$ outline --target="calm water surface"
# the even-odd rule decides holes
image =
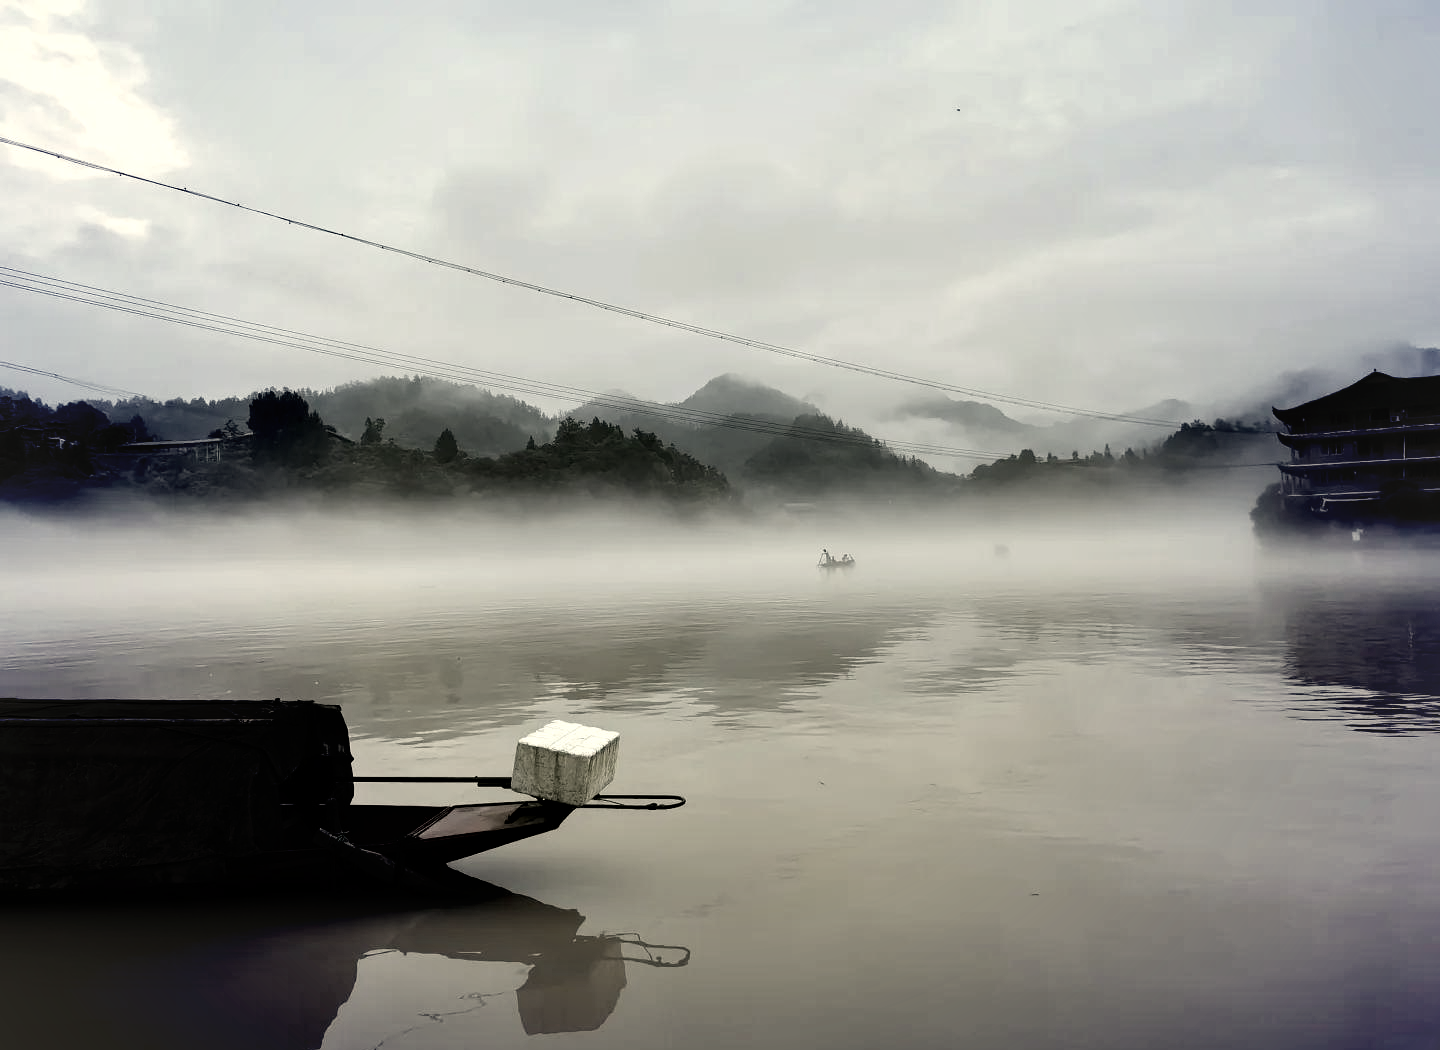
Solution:
[[[319,900],[0,910],[0,1040],[19,1047],[567,1047],[1433,1047],[1440,1044],[1440,736],[1440,563],[1341,553],[1322,568],[1260,561],[1243,529],[1183,528],[1089,539],[1011,538],[1004,558],[982,534],[919,544],[879,529],[853,536],[858,567],[846,575],[817,573],[809,533],[670,538],[617,529],[599,538],[455,536],[340,529],[309,540],[220,529],[112,537],[10,523],[0,695],[306,698],[344,705],[360,774],[505,774],[518,736],[557,716],[619,730],[623,743],[615,791],[684,793],[690,805],[673,813],[578,813],[559,832],[459,864],[496,888],[482,903],[429,909]],[[363,800],[450,802],[482,798],[474,789],[368,785]]]

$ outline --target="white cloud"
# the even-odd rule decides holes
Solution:
[[[148,73],[143,60],[132,47],[91,38],[80,25],[85,6],[80,0],[28,1],[22,4],[0,3],[0,135],[115,166],[134,166],[158,175],[173,171],[188,163],[171,120],[143,95]],[[93,178],[98,173],[6,146],[5,161],[60,179]]]

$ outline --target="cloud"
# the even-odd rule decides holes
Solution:
[[[74,0],[52,0],[48,3],[6,4],[0,9],[13,16],[0,22],[0,132],[10,138],[42,144],[60,151],[76,151],[97,162],[121,166],[138,164],[159,175],[182,168],[188,160],[170,119],[142,94],[148,76],[143,59],[129,46],[96,40],[78,27],[86,5]],[[77,167],[61,167],[37,155],[9,152],[7,161],[63,179],[94,178],[96,174]]]

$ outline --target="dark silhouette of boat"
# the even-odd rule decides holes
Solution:
[[[855,560],[850,554],[845,554],[838,558],[832,555],[826,548],[822,553],[817,567],[823,570],[847,569],[854,568]]]
[[[559,828],[576,808],[674,808],[685,803],[681,797],[600,795],[583,807],[535,798],[443,806],[355,805],[353,784],[366,781],[451,782],[507,790],[510,777],[354,777],[347,728],[339,707],[302,701],[0,700],[0,892],[134,889],[167,886],[255,887],[363,883],[431,893],[462,892],[469,879],[446,864]]]

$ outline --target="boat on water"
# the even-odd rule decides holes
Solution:
[[[558,828],[577,809],[670,809],[685,804],[680,796],[601,795],[597,791],[613,777],[617,734],[556,722],[521,740],[511,777],[354,776],[348,731],[340,707],[304,701],[0,700],[0,892],[103,890],[193,886],[244,887],[361,884],[427,892],[461,892],[473,881],[447,864]],[[354,784],[379,782],[455,783],[529,794],[518,800],[433,806],[356,804]]]
[[[822,553],[817,567],[823,570],[854,568],[855,560],[849,553],[836,558],[826,548]]]

